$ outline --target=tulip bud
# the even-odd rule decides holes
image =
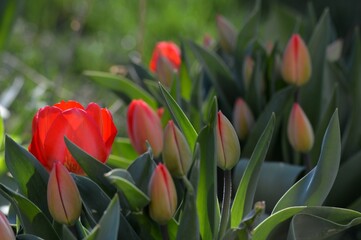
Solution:
[[[251,81],[254,67],[255,64],[253,58],[250,56],[246,56],[244,60],[243,67],[243,75],[245,88],[248,89]]]
[[[179,68],[181,63],[181,52],[179,48],[175,43],[171,42],[162,41],[157,43],[152,55],[149,67],[152,72],[157,72],[158,65],[160,57],[166,58],[176,72]]]
[[[157,166],[154,171],[149,184],[149,193],[151,201],[149,207],[150,215],[153,220],[162,225],[167,223],[171,219],[175,212],[177,207],[177,195],[174,183],[170,174],[167,169],[164,165],[160,163]]]
[[[217,127],[216,131],[217,139],[216,138],[217,146],[217,153],[218,165],[221,169],[226,170],[232,169],[236,165],[239,160],[240,154],[240,147],[238,138],[235,130],[229,120],[225,117],[220,110],[217,117]]]
[[[16,239],[14,233],[6,216],[0,211],[0,239],[5,240],[14,240]]]
[[[314,135],[312,127],[307,117],[302,109],[298,103],[294,103],[292,108],[288,122],[288,126],[287,130],[289,142],[296,151],[304,153],[310,151],[312,147],[314,142]]]
[[[170,88],[173,81],[174,73],[175,75],[176,71],[172,65],[166,57],[160,56],[158,59],[156,71],[156,75],[157,75],[159,81],[165,86],[169,88]]]
[[[294,34],[289,41],[287,46],[284,52],[283,58],[282,69],[282,75],[285,81],[289,83],[297,86],[301,86],[308,82],[310,78],[312,70],[311,62],[309,52],[307,47],[302,39],[299,34]]]
[[[218,15],[216,19],[216,22],[218,31],[220,38],[220,44],[223,49],[224,50],[228,53],[231,53],[235,49],[237,37],[237,33],[236,29],[227,19],[220,15]]]
[[[138,153],[141,154],[147,151],[147,147],[146,142],[148,141],[153,151],[154,156],[157,157],[159,156],[162,150],[163,146],[163,131],[160,118],[154,110],[150,108],[148,104],[142,100],[133,100],[130,104],[128,109],[127,116],[127,129],[129,137],[133,146]]]
[[[238,98],[235,103],[233,111],[233,125],[237,134],[239,138],[239,139],[244,140],[249,133],[254,123],[254,117],[246,102],[241,98]]]
[[[47,193],[47,198],[49,210],[51,214],[55,221],[63,224],[72,225],[79,217],[81,213],[81,207],[82,205],[79,192],[77,187],[73,179],[66,168],[59,162],[56,162],[51,170],[48,182]]]
[[[174,124],[172,120],[170,120],[167,125],[164,132],[164,145],[162,154],[162,158],[166,166],[174,177],[181,177],[187,174],[192,162],[192,155],[191,150],[184,136],[178,128]]]

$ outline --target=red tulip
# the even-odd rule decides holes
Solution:
[[[47,106],[39,110],[33,118],[32,129],[33,138],[29,146],[29,151],[40,161],[42,165],[50,171],[52,169],[54,162],[60,161],[70,171],[79,174],[83,174],[83,171],[67,149],[64,140],[65,136],[89,154],[101,162],[105,162],[109,156],[114,139],[117,133],[117,130],[113,122],[111,113],[106,108],[101,108],[95,103],[90,103],[86,109],[79,103],[75,101],[63,101],[52,106]]]
[[[175,43],[171,42],[161,41],[162,42],[158,42],[153,52],[149,67],[152,72],[156,72],[158,66],[159,58],[162,57],[169,61],[176,71],[177,70],[178,70],[180,66],[181,62],[181,52],[179,48]]]
[[[160,118],[154,110],[150,108],[148,104],[142,100],[133,100],[130,104],[128,108],[127,117],[127,125],[128,135],[130,139],[133,146],[138,153],[141,154],[147,151],[147,147],[146,142],[148,141],[153,151],[154,156],[158,157],[162,150],[163,146],[163,131]]]

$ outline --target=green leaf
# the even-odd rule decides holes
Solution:
[[[149,197],[144,193],[136,186],[134,185],[134,181],[131,176],[126,170],[122,169],[115,169],[106,174],[106,176],[110,181],[113,184],[117,187],[117,189],[121,191],[127,200],[130,206],[131,210],[135,211],[139,211],[145,207],[150,201]]]
[[[6,136],[5,141],[5,159],[7,167],[17,183],[21,193],[25,195],[31,201],[37,205],[49,218],[50,216],[47,201],[47,186],[49,175],[47,171],[34,156],[13,140],[8,136]]]
[[[115,186],[111,185],[104,175],[112,169],[101,162],[91,156],[85,152],[66,137],[65,138],[65,142],[67,147],[69,151],[90,179],[97,183],[111,198],[116,192]]]
[[[222,110],[226,116],[230,116],[232,111],[232,106],[236,99],[240,95],[240,90],[234,79],[230,70],[220,57],[218,57],[215,53],[208,50],[192,42],[189,42],[189,45],[193,52],[195,56],[198,60],[208,75],[216,91],[220,101],[220,105]]]
[[[279,201],[274,208],[273,213],[285,208],[292,206],[302,205],[311,206],[316,205],[321,205],[324,201],[329,193],[334,182],[338,171],[340,161],[341,151],[340,129],[338,117],[338,111],[336,110],[331,118],[327,129],[325,133],[320,155],[317,166],[289,189]]]
[[[19,240],[43,240],[43,238],[30,234],[20,234],[16,236],[16,239]]]
[[[202,239],[212,239],[217,237],[220,218],[217,196],[217,176],[216,167],[217,167],[215,150],[216,148],[216,133],[215,131],[216,125],[217,107],[216,100],[214,100],[210,111],[210,122],[203,128],[198,136],[197,142],[199,143],[200,151],[200,166],[199,181],[197,195],[197,206],[200,229]]]
[[[10,0],[2,0],[0,3],[0,52],[2,51],[9,36],[11,31],[11,27],[15,19],[16,11],[18,3],[19,5],[18,1]]]
[[[323,75],[325,59],[326,55],[326,49],[331,40],[331,28],[330,15],[328,10],[326,9],[322,15],[314,31],[308,44],[310,55],[312,67],[312,74],[309,82],[300,88],[300,104],[303,108],[307,115],[312,125],[313,126],[317,126],[320,119],[321,105],[322,97],[324,80],[325,82],[329,79],[323,79]]]
[[[126,169],[138,156],[138,154],[134,149],[131,143],[129,138],[119,137],[117,137],[114,142],[112,148],[112,153],[107,161],[107,165],[111,166],[115,168],[122,168]]]
[[[179,126],[183,133],[191,149],[193,150],[197,137],[197,133],[188,118],[174,99],[164,87],[160,84],[159,85],[160,89],[162,93],[168,108],[177,124]]]
[[[231,227],[233,228],[237,227],[240,223],[245,214],[247,214],[252,208],[254,201],[254,197],[256,189],[258,182],[261,166],[266,156],[270,142],[271,142],[273,132],[275,125],[275,116],[273,113],[265,129],[256,146],[241,180],[236,193],[231,210]]]
[[[189,70],[187,69],[190,69],[189,64],[187,52],[185,50],[184,42],[182,42],[181,45],[181,56],[182,60],[181,61],[182,63],[179,70],[179,77],[181,92],[182,97],[187,101],[188,101],[191,99],[192,87],[193,85],[192,80],[189,75]]]
[[[105,239],[110,240],[114,239],[114,240],[118,239],[118,234],[120,218],[120,209],[118,197],[116,194],[113,199],[111,201],[108,207],[104,213],[104,214],[100,220],[98,225],[94,228],[90,234],[86,239],[103,240]]]
[[[59,239],[59,237],[56,233],[48,219],[36,205],[26,198],[18,193],[17,193],[12,190],[1,184],[0,185],[0,193],[11,203],[14,208],[17,215],[18,216],[26,234],[32,234],[40,237],[46,239]]]
[[[129,99],[124,99],[127,103],[132,99],[143,99],[150,106],[156,110],[157,104],[153,97],[147,92],[127,78],[121,76],[115,75],[109,73],[96,71],[91,71],[89,70],[84,72],[85,75],[88,76],[97,83],[109,89],[127,96]]]

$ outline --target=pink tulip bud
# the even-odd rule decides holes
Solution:
[[[158,59],[156,71],[156,76],[157,74],[158,79],[162,84],[163,85],[169,88],[171,87],[173,81],[174,75],[176,72],[176,68],[175,70],[171,63],[166,57],[160,56]]]
[[[288,126],[287,130],[289,142],[296,151],[304,153],[310,151],[312,147],[314,142],[314,135],[312,127],[307,117],[302,109],[298,103],[294,103],[292,108],[288,122]]]
[[[254,117],[250,109],[247,104],[242,98],[238,98],[235,103],[233,111],[233,125],[237,134],[239,138],[239,139],[244,140],[249,133],[254,123]]]
[[[163,146],[163,131],[160,118],[154,110],[150,108],[148,104],[142,100],[133,100],[130,104],[128,108],[127,117],[127,127],[128,135],[130,139],[133,146],[138,153],[141,154],[147,151],[147,146],[146,142],[148,141],[153,151],[154,156],[157,157],[159,156],[162,150]]]
[[[219,111],[217,116],[217,127],[216,131],[217,137],[216,141],[217,145],[217,151],[218,167],[224,170],[228,170],[233,168],[239,160],[240,154],[240,147],[238,138],[234,128],[229,120],[225,117],[221,111]]]
[[[224,50],[228,53],[230,53],[234,51],[236,45],[237,37],[237,32],[235,27],[224,17],[220,15],[218,15],[216,19],[216,22],[219,35],[220,39],[220,44],[223,49]]]
[[[47,198],[49,210],[51,214],[55,221],[63,224],[72,225],[79,217],[81,213],[81,207],[82,205],[80,195],[77,187],[73,179],[66,168],[59,162],[55,162],[49,177],[47,191]]]
[[[160,224],[166,224],[173,216],[177,208],[177,195],[174,183],[170,174],[167,169],[164,165],[160,163],[155,169],[151,178],[149,186],[149,193],[151,201],[149,207],[150,215],[153,220]]]
[[[289,41],[287,46],[284,52],[283,58],[282,69],[282,75],[285,81],[289,83],[297,86],[301,86],[308,82],[310,78],[312,70],[311,62],[309,52],[307,47],[302,39],[299,34],[294,34]]]
[[[179,69],[181,62],[181,52],[179,48],[175,43],[171,42],[162,41],[157,43],[153,52],[150,63],[149,67],[152,72],[156,72],[158,67],[159,60],[160,56],[168,60],[171,65],[172,65],[174,70],[176,71]]]
[[[172,120],[170,120],[167,125],[164,132],[164,145],[162,154],[162,158],[166,166],[174,177],[181,177],[187,174],[192,162],[192,155],[191,150],[184,136],[180,130],[174,124]]]
[[[16,238],[8,220],[6,216],[0,211],[0,239],[5,240],[15,240]]]

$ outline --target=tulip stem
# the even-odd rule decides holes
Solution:
[[[221,239],[225,233],[227,229],[229,221],[230,214],[231,196],[232,183],[231,178],[231,170],[225,170],[224,173],[224,178],[223,197],[222,204],[221,217],[220,228],[219,232],[218,239]]]
[[[87,233],[86,233],[80,220],[80,218],[78,218],[78,219],[75,223],[75,228],[76,226],[77,233],[79,237],[79,239],[84,239],[87,235]]]
[[[160,225],[160,230],[162,235],[162,239],[165,240],[169,240],[169,236],[168,229],[167,225]]]
[[[185,186],[185,187],[187,190],[189,194],[193,195],[194,191],[193,185],[191,183],[186,176],[182,176],[182,180]]]

